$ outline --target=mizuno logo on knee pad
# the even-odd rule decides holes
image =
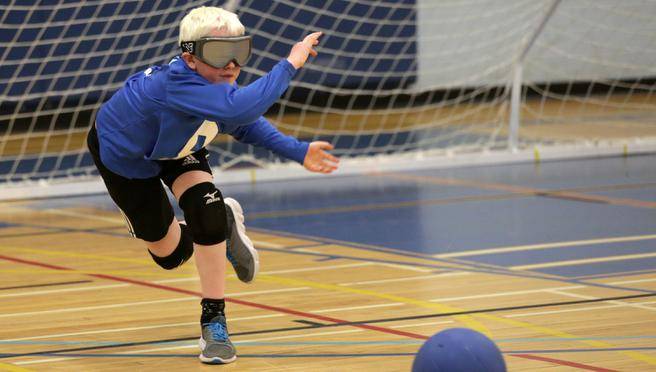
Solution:
[[[208,198],[205,203],[206,205],[217,201],[221,201],[221,197],[219,196],[218,198],[216,195],[218,191],[214,191],[213,193],[208,193],[203,197]]]

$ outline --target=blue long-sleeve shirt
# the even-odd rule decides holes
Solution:
[[[147,178],[157,176],[161,168],[157,160],[182,158],[208,145],[218,133],[230,134],[241,142],[264,147],[279,155],[302,163],[308,148],[308,144],[281,133],[262,116],[287,88],[296,70],[287,60],[282,60],[267,74],[247,86],[240,88],[226,83],[212,84],[187,66],[183,60],[176,56],[168,65],[155,66],[129,77],[125,84],[98,112],[96,123],[100,145],[100,156],[103,164],[113,172],[128,178]]]

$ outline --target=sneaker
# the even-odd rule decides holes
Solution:
[[[241,205],[234,199],[225,197],[224,202],[226,206],[227,216],[227,222],[230,232],[226,242],[227,247],[226,254],[238,277],[243,283],[251,283],[259,271],[259,256],[251,241],[246,234],[245,229],[243,211]]]
[[[201,350],[199,358],[203,363],[214,364],[223,364],[230,363],[236,360],[236,349],[229,339],[225,316],[219,314],[209,322],[202,325],[202,332],[199,341],[199,346]]]

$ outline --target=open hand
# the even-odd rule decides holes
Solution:
[[[310,55],[314,57],[319,54],[312,48],[319,43],[318,39],[322,34],[322,32],[315,32],[308,35],[300,42],[298,42],[293,46],[287,59],[293,66],[297,69],[301,68],[307,60]]]
[[[324,150],[331,150],[334,148],[330,143],[322,141],[315,141],[310,143],[308,150],[303,163],[303,166],[310,171],[329,174],[338,168],[339,159]]]

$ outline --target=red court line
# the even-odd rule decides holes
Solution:
[[[424,335],[396,330],[367,324],[353,324],[347,321],[335,318],[279,307],[226,297],[226,302],[230,302],[246,306],[314,319],[325,321],[338,324],[345,324],[349,326],[418,339],[429,339]],[[201,293],[184,289],[143,281],[103,274],[87,273],[81,273],[85,275],[103,279],[122,282],[179,293],[202,297]],[[596,371],[614,371],[612,370],[556,359],[537,356],[526,354],[510,354],[508,355],[528,359],[532,359],[565,366],[587,370]],[[30,265],[65,271],[75,271],[74,269],[35,261],[0,255],[0,259]]]
[[[545,357],[533,355],[525,354],[509,354],[512,356],[528,359],[536,360],[541,361],[558,364],[565,366],[586,370],[602,372],[619,372],[616,370],[606,369],[604,368],[591,366],[579,363],[566,361],[562,360]]]

